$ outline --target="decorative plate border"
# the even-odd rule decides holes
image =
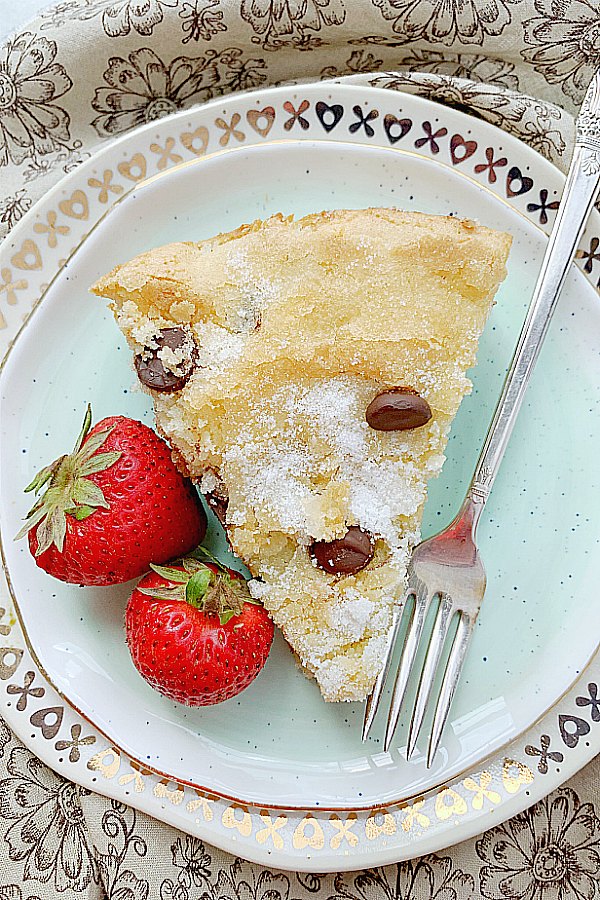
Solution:
[[[101,793],[130,804],[221,847],[258,862],[305,871],[335,871],[379,865],[432,852],[473,835],[515,814],[561,783],[593,757],[600,746],[597,726],[600,721],[600,661],[596,655],[576,684],[525,736],[517,739],[480,768],[412,801],[379,809],[342,812],[266,809],[233,802],[162,777],[126,756],[60,697],[34,661],[12,602],[4,571],[0,591],[0,699],[4,716],[16,733],[40,758],[67,777]],[[564,179],[551,164],[540,158],[539,169],[547,175],[544,188],[514,162],[524,151],[519,141],[484,122],[472,122],[486,140],[476,141],[465,115],[420,98],[369,87],[317,84],[234,95],[162,120],[172,126],[172,137],[161,137],[154,122],[110,144],[53,188],[15,227],[0,248],[0,304],[0,352],[3,357],[48,286],[47,271],[55,278],[99,218],[126,193],[165,170],[219,152],[281,139],[340,140],[394,147],[462,170],[463,174],[490,190],[542,229],[549,233]],[[579,266],[596,288],[594,265],[599,260],[598,215],[594,212],[578,253]]]

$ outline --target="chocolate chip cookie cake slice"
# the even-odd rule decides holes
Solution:
[[[394,602],[402,592],[409,552],[417,541],[428,480],[440,472],[451,421],[470,385],[465,371],[475,363],[477,343],[498,287],[504,277],[511,237],[469,221],[386,209],[324,211],[298,220],[277,215],[199,243],[177,243],[146,252],[103,277],[91,290],[110,299],[118,323],[133,350],[138,377],[153,398],[158,428],[170,443],[180,468],[195,480],[224,521],[231,544],[253,573],[252,593],[262,601],[327,701],[361,700],[368,694],[380,667]]]

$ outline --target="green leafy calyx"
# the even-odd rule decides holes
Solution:
[[[45,488],[25,518],[25,524],[14,539],[22,538],[33,528],[37,526],[37,545],[35,553],[38,557],[54,544],[62,553],[66,534],[67,516],[71,516],[77,521],[83,521],[99,508],[110,508],[101,488],[89,479],[90,475],[106,470],[122,456],[120,451],[99,452],[113,429],[108,428],[94,434],[86,440],[92,421],[92,406],[88,405],[81,431],[71,454],[61,456],[50,465],[42,469],[25,489],[26,494],[32,492],[37,495]]]
[[[152,570],[167,583],[155,588],[138,588],[139,592],[156,599],[184,601],[207,614],[216,614],[223,626],[233,618],[241,614],[245,603],[253,603],[246,582],[240,577],[234,577],[219,563],[215,561],[218,568],[217,573],[196,558],[189,557],[182,560],[183,569],[163,566],[151,565]]]

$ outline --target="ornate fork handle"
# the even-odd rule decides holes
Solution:
[[[582,167],[584,174],[591,176],[600,174],[600,72],[597,72],[589,86],[577,120],[577,135],[576,144],[581,147],[583,151]]]
[[[594,76],[589,86],[576,123],[576,140],[573,158],[557,214],[555,225],[548,243],[526,319],[504,383],[502,391],[463,506],[470,508],[473,532],[490,492],[522,404],[523,399],[576,248],[584,231],[586,222],[597,195],[600,182],[600,69]]]

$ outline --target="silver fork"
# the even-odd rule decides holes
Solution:
[[[407,590],[395,610],[382,668],[367,702],[363,730],[363,741],[367,737],[382,697],[383,689],[391,669],[391,660],[407,601],[414,598],[394,685],[384,741],[385,751],[389,748],[406,694],[409,677],[414,665],[429,609],[435,598],[439,596],[439,604],[420,678],[408,734],[407,759],[412,756],[428,709],[436,676],[453,623],[457,619],[457,630],[452,639],[433,718],[427,754],[427,766],[431,765],[440,742],[484,595],[486,583],[485,571],[475,542],[477,525],[497,474],[560,293],[600,185],[600,69],[590,83],[576,125],[576,141],[573,157],[560,204],[530,305],[512,361],[470,485],[458,515],[444,531],[416,546],[408,570]]]

